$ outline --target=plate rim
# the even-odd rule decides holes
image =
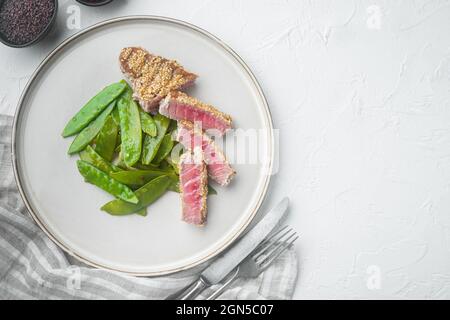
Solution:
[[[30,77],[19,99],[14,116],[11,139],[12,139],[11,150],[11,156],[15,180],[20,194],[29,214],[42,231],[60,248],[65,252],[82,262],[90,266],[101,269],[123,273],[134,276],[139,276],[152,277],[172,274],[178,272],[187,270],[206,262],[220,254],[236,241],[247,229],[254,219],[266,197],[272,174],[274,158],[274,130],[272,117],[267,100],[259,83],[252,71],[240,56],[229,46],[218,37],[203,29],[191,23],[181,20],[163,16],[151,15],[128,15],[102,21],[92,25],[70,36],[50,51],[44,59],[37,67]],[[228,53],[243,67],[256,89],[265,111],[265,117],[269,124],[268,131],[269,155],[266,175],[263,188],[251,213],[243,224],[221,244],[219,248],[200,258],[195,261],[182,266],[165,270],[144,272],[123,270],[92,261],[75,252],[55,236],[52,233],[39,218],[39,214],[34,210],[22,186],[22,179],[18,169],[18,159],[16,151],[17,145],[17,138],[19,122],[24,101],[32,85],[37,77],[53,57],[74,41],[89,32],[102,27],[125,21],[139,21],[141,20],[162,22],[169,23],[184,27],[205,36],[222,47]]]

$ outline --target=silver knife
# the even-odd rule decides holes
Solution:
[[[202,272],[198,280],[174,294],[166,298],[171,299],[186,300],[193,299],[199,295],[205,288],[218,283],[232,270],[248,256],[269,234],[278,224],[283,217],[288,207],[289,201],[286,196],[272,209],[263,217],[263,219],[230,249],[225,254],[218,258],[208,267]]]

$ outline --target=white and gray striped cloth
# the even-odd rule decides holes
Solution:
[[[117,273],[97,269],[84,265],[61,251],[39,228],[29,216],[16,187],[11,162],[11,117],[0,115],[0,299],[163,299],[193,281],[198,268],[187,273],[163,277],[145,278],[133,277]],[[276,262],[258,278],[237,280],[220,298],[225,299],[288,299],[292,298],[297,276],[297,260],[294,250],[290,249],[278,258]],[[205,295],[210,294],[206,290]]]

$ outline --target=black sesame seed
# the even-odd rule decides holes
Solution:
[[[50,21],[55,10],[54,2],[50,0],[5,0],[0,8],[0,31],[6,40],[18,45],[27,43],[35,39],[46,27]]]

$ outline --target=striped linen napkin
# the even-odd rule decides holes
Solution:
[[[196,278],[196,274],[205,266],[186,272],[169,276],[148,278],[130,276],[119,273],[93,268],[83,264],[66,254],[49,239],[32,220],[18,192],[14,178],[11,161],[11,129],[12,117],[0,115],[0,299],[163,299],[190,283]],[[297,277],[297,260],[294,250],[290,249],[280,256],[275,263],[256,279],[238,279],[219,299],[291,299],[293,294]],[[204,292],[206,297],[214,287]]]

